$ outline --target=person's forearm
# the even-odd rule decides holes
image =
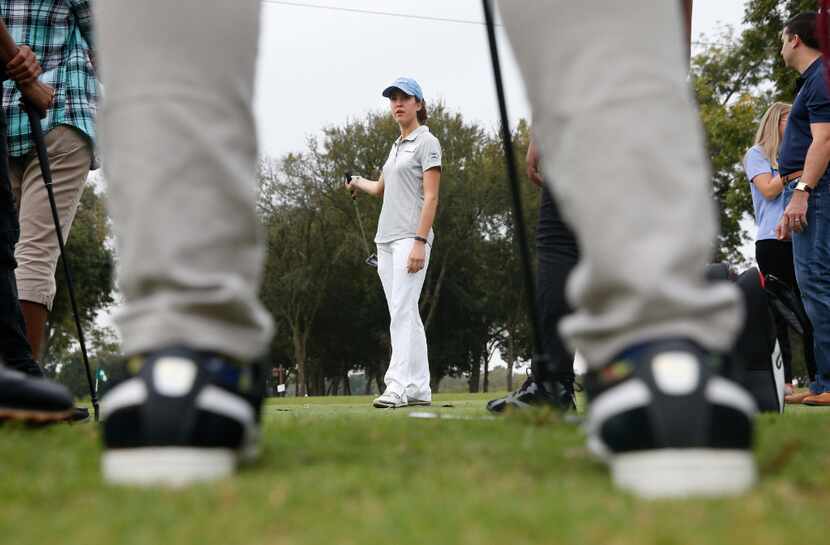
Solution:
[[[814,140],[810,146],[806,155],[801,181],[805,183],[812,188],[816,187],[819,181],[825,173],[830,162],[830,141],[818,141]]]
[[[364,178],[360,178],[352,182],[352,184],[362,191],[370,195],[375,196],[380,196],[382,193],[382,184],[378,181],[369,180]]]
[[[421,237],[427,238],[431,229],[437,212],[438,202],[437,196],[425,196],[424,202],[421,213],[419,225],[416,234]]]
[[[783,192],[784,186],[782,178],[778,175],[771,177],[766,181],[756,184],[763,196],[767,200],[775,200]]]

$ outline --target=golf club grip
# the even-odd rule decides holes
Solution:
[[[347,185],[351,182],[352,176],[351,172],[347,172],[345,175],[345,184]],[[350,189],[352,200],[356,200],[356,195],[354,191]]]
[[[45,117],[47,111],[52,103],[55,88],[36,80],[19,87],[24,100],[36,108],[41,118]],[[0,61],[5,66],[17,53],[19,49],[15,41],[11,36],[4,22],[0,18]]]

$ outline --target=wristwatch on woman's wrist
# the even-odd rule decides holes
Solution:
[[[416,235],[414,238],[415,241],[417,241],[421,242],[425,244],[428,242],[426,238]]]

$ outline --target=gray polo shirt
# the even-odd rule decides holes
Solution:
[[[423,174],[428,169],[441,166],[442,151],[438,139],[432,135],[427,126],[421,126],[403,139],[398,138],[393,145],[383,169],[384,188],[383,201],[375,243],[387,243],[416,236],[424,201]],[[429,229],[428,241],[431,246],[434,236],[433,229]]]

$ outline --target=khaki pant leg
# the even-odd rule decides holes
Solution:
[[[44,305],[51,310],[56,290],[55,273],[60,251],[49,199],[39,162],[32,151],[25,156],[12,161],[12,184],[17,199],[20,228],[20,239],[15,249],[17,286],[20,299]],[[69,238],[71,227],[77,211],[89,171],[91,158],[91,143],[78,129],[60,124],[45,135],[45,141],[53,183],[53,191],[65,242]]]
[[[109,0],[96,3],[99,57],[105,92],[99,117],[103,161],[119,256],[118,283],[126,302],[116,319],[127,355],[175,344],[219,352],[244,361],[261,355],[269,345],[273,328],[271,318],[258,300],[264,254],[261,232],[255,213],[255,172],[257,148],[252,103],[259,9],[259,0],[208,2],[201,0]]]
[[[561,329],[567,341],[585,357],[591,367],[597,367],[632,344],[663,337],[687,337],[713,350],[728,350],[732,345],[742,321],[742,304],[736,287],[725,283],[711,284],[704,281],[704,269],[712,255],[718,231],[700,125],[686,78],[686,55],[678,1],[664,0],[515,0],[499,2],[504,24],[524,78],[533,113],[534,131],[542,154],[545,179],[577,237],[582,256],[568,282],[567,295],[576,313],[564,319]]]

